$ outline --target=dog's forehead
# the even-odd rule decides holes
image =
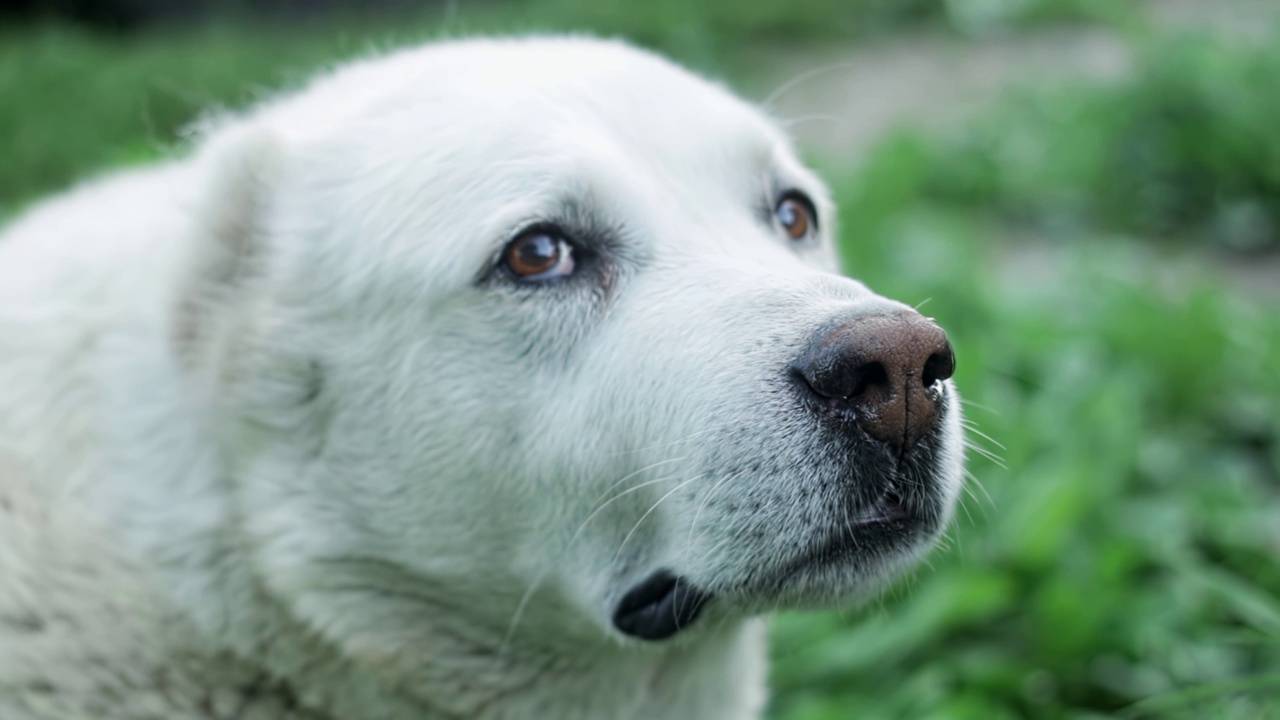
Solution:
[[[545,125],[565,124],[603,128],[620,138],[661,138],[669,141],[688,140],[705,143],[717,137],[765,155],[780,138],[772,126],[758,113],[723,88],[656,55],[617,42],[578,38],[536,38],[532,39],[461,43],[437,47],[405,60],[419,64],[412,90],[401,95],[406,104],[424,100],[449,115],[449,103],[458,103],[458,109],[474,122],[475,110],[488,111],[482,116],[497,124],[535,129]]]
[[[721,87],[658,56],[615,41],[557,37],[441,43],[364,61],[318,81],[301,93],[265,108],[265,122],[303,147],[358,139],[357,147],[340,148],[379,165],[398,158],[430,168],[429,161],[459,154],[489,156],[493,161],[531,158],[536,154],[585,160],[619,152],[657,163],[678,163],[687,169],[734,166],[734,171],[763,169],[790,155],[789,142],[764,115]]]
[[[502,78],[507,86],[486,98],[500,106],[508,102],[550,116],[546,119],[574,129],[592,130],[619,143],[691,158],[704,158],[711,153],[729,153],[759,163],[767,162],[783,139],[763,116],[726,90],[659,57],[621,45],[593,43],[566,47],[563,56],[553,55]],[[516,114],[516,123],[531,121]]]
[[[266,120],[303,148],[311,192],[325,193],[324,205],[348,209],[318,235],[338,237],[345,223],[356,224],[363,248],[376,241],[396,244],[396,255],[431,254],[441,241],[450,243],[449,258],[433,257],[430,262],[457,266],[440,277],[467,278],[505,236],[531,223],[555,219],[547,211],[567,202],[596,209],[605,224],[630,226],[638,239],[701,237],[707,233],[689,232],[688,220],[710,227],[727,219],[746,223],[780,191],[795,186],[814,195],[822,211],[827,203],[821,184],[798,163],[786,138],[766,116],[725,89],[655,55],[617,42],[572,38],[449,42],[367,61],[325,79],[267,114]]]

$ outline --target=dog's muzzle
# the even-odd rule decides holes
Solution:
[[[831,527],[819,529],[788,558],[764,575],[752,592],[768,595],[816,568],[838,564],[859,571],[935,532],[945,514],[937,483],[936,455],[947,402],[945,384],[955,370],[955,356],[945,333],[933,321],[911,310],[844,319],[817,332],[802,356],[788,367],[804,408],[797,411],[814,413],[823,427],[823,443],[850,458],[848,481],[832,499]],[[621,633],[645,640],[663,640],[676,634],[697,620],[713,593],[666,569],[657,571],[627,591],[614,610],[613,624]]]

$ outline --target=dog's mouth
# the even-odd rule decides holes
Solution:
[[[665,640],[688,628],[697,621],[705,607],[715,596],[710,591],[700,588],[687,578],[665,569],[655,572],[629,590],[618,603],[612,619],[616,629],[628,636],[650,641]],[[851,520],[847,529],[834,533],[801,552],[798,557],[781,568],[771,585],[782,586],[790,579],[805,570],[850,561],[858,564],[857,558],[884,544],[896,544],[912,533],[915,517],[904,498],[894,491],[889,491],[870,507]]]
[[[641,639],[653,641],[669,638],[694,623],[711,596],[696,587],[686,579],[666,570],[659,570],[627,592],[619,603],[613,617],[613,625],[624,634]]]
[[[887,492],[869,508],[852,518],[846,526],[833,530],[801,552],[797,557],[786,564],[775,583],[781,586],[802,571],[829,565],[850,562],[861,566],[868,558],[891,552],[894,547],[908,545],[927,523],[920,512],[898,493],[892,490]]]

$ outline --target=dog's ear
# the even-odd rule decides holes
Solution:
[[[281,149],[273,136],[264,129],[252,126],[223,131],[211,138],[196,156],[202,179],[194,207],[195,229],[186,249],[186,270],[180,274],[171,330],[175,351],[182,365],[190,371],[209,369],[244,314],[247,304],[252,303],[268,249],[269,237],[268,217],[281,165]]]

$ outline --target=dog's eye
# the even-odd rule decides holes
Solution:
[[[572,245],[554,230],[535,228],[524,232],[515,238],[503,251],[502,264],[516,279],[523,281],[539,281],[565,277],[573,273],[575,266]]]
[[[774,211],[775,217],[783,230],[792,240],[800,240],[809,236],[817,227],[816,211],[811,201],[802,194],[793,192],[786,195],[780,200]]]

